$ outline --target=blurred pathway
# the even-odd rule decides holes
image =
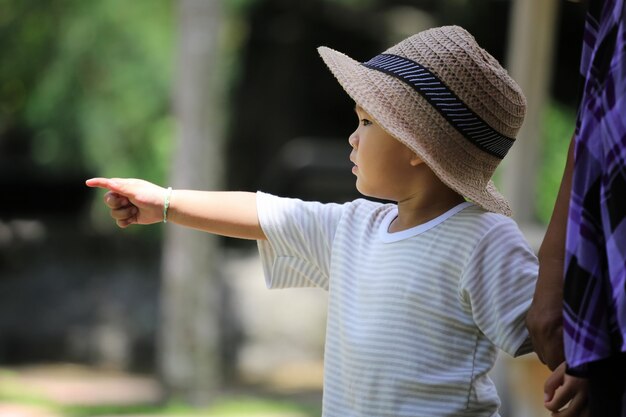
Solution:
[[[321,404],[322,358],[326,312],[326,293],[315,289],[272,291],[266,289],[259,259],[255,250],[229,254],[224,273],[231,286],[246,339],[241,351],[239,372],[241,380],[253,393],[259,391],[273,397],[301,403]],[[129,406],[158,404],[162,397],[161,388],[155,378],[70,364],[54,364],[0,369],[0,417],[66,417],[54,413],[54,404],[61,406]],[[292,411],[282,413],[245,415],[256,417],[307,417]],[[228,417],[238,417],[229,411]]]
[[[14,368],[0,368],[0,417],[65,417],[56,410],[69,406],[92,407],[115,406],[157,406],[162,397],[162,393],[158,383],[154,378],[82,366],[56,364]],[[261,413],[245,414],[250,417],[308,417],[304,414],[289,411],[267,414]],[[166,414],[170,417],[197,417],[203,414],[189,412],[189,414]],[[135,417],[153,417],[150,415],[131,414]],[[122,417],[111,415],[105,416],[98,412],[98,417]],[[232,412],[228,412],[228,417],[238,417]],[[219,417],[219,414],[212,414],[213,417]]]
[[[30,396],[62,405],[115,405],[152,404],[157,403],[161,396],[161,390],[157,382],[152,378],[127,374],[122,372],[105,370],[70,364],[55,364],[16,368],[8,371],[0,383],[0,394],[5,390],[14,391],[26,393]]]
[[[157,382],[152,378],[127,374],[119,372],[66,364],[54,364],[5,369],[0,368],[0,417],[62,417],[54,412],[55,407],[50,404],[62,406],[124,406],[140,404],[156,404],[161,397],[161,391]],[[1,400],[8,397],[8,401]]]
[[[3,417],[62,417],[60,416],[40,407],[20,404],[16,404],[8,403],[4,404],[0,402],[0,416]]]

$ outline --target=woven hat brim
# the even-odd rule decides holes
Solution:
[[[411,87],[391,76],[364,66],[357,61],[342,53],[327,47],[319,47],[318,51],[323,60],[347,94],[373,118],[388,133],[414,151],[433,171],[444,183],[469,200],[489,211],[511,216],[511,208],[507,201],[497,189],[490,178],[499,160],[480,152],[464,138],[420,96]],[[384,91],[404,91],[411,99],[408,103],[405,94],[401,100],[390,96]],[[407,105],[414,107],[410,111],[414,117],[409,120],[401,115],[407,113]],[[454,143],[444,146],[436,141],[443,139]],[[487,170],[477,170],[476,166],[487,167]],[[437,132],[431,134],[419,132]]]

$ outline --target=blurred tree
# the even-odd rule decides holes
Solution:
[[[56,0],[43,2],[35,0],[1,0],[0,5],[0,49],[3,55],[0,65],[0,150],[32,162],[34,166],[53,171],[91,171],[103,175],[141,175],[158,181],[164,179],[166,156],[171,151],[170,140],[173,125],[169,110],[172,44],[171,0],[155,0],[87,2],[77,0]]]
[[[167,228],[164,245],[164,264],[161,296],[162,318],[160,337],[160,370],[170,394],[196,404],[209,402],[223,383],[222,365],[223,327],[228,330],[220,318],[227,316],[221,281],[220,251],[217,238],[206,233],[178,227]],[[223,176],[223,104],[224,92],[220,66],[222,55],[218,39],[222,23],[222,5],[220,0],[180,0],[178,4],[179,24],[179,41],[177,65],[177,76],[174,95],[175,111],[178,124],[178,141],[170,178],[172,187],[217,190],[222,188]]]
[[[170,0],[138,0],[130,3],[119,0],[92,3],[78,0],[0,0],[0,133],[0,184],[6,199],[13,204],[0,206],[1,218],[77,219],[92,196],[82,183],[87,175],[141,175],[160,182],[164,178],[166,157],[171,147],[172,118],[169,114],[169,97],[171,70],[172,33]]]
[[[560,185],[566,161],[567,153],[575,125],[576,111],[573,107],[552,100],[546,107],[542,122],[541,160],[535,199],[535,206],[539,220],[545,225],[549,222]]]

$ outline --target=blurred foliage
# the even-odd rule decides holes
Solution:
[[[536,192],[536,212],[539,220],[545,224],[549,222],[560,185],[566,161],[568,148],[574,131],[576,113],[574,108],[552,101],[546,107],[542,129],[542,143],[540,167]]]
[[[367,8],[375,6],[379,3],[385,3],[380,1],[374,0],[323,0],[324,2],[338,4],[345,7],[350,8],[356,9],[361,8]]]
[[[53,170],[87,171],[101,175],[140,175],[158,181],[164,177],[167,157],[171,147],[173,124],[169,109],[172,73],[173,31],[173,6],[171,0],[112,0],[93,2],[74,0],[39,1],[35,0],[0,0],[0,45],[3,55],[0,65],[0,141],[23,141],[29,158],[41,167]]]
[[[17,148],[31,161],[45,170],[62,171],[67,170],[105,176],[139,176],[158,183],[165,183],[176,131],[171,106],[176,40],[176,2],[171,0],[111,0],[92,2],[80,0],[0,0],[0,47],[4,56],[0,63],[0,153]],[[537,191],[537,215],[542,222],[548,221],[559,185],[574,118],[572,110],[553,103],[546,114],[541,169]],[[228,94],[241,76],[240,49],[249,34],[246,11],[263,0],[230,0],[224,2],[226,19],[222,39],[224,58],[220,63]],[[450,23],[441,16],[472,26],[481,35],[480,27],[487,9],[493,8],[494,2],[470,6],[468,0],[447,0],[441,3],[431,0],[413,1],[436,14],[443,23]],[[348,7],[375,7],[382,4],[372,0],[321,0],[321,2],[338,2]],[[502,53],[494,43],[497,39],[484,35],[480,42],[492,47],[497,56]]]

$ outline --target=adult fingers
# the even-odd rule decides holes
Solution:
[[[564,409],[560,415],[571,416],[578,416],[585,408],[587,397],[587,383],[586,379],[565,375],[563,384],[556,392],[553,399],[545,404],[549,410],[555,412],[561,409],[567,405],[567,413]]]
[[[563,408],[558,411],[550,413],[552,417],[589,417],[589,409],[587,405],[587,400],[585,396],[576,396],[571,402],[568,406]]]
[[[544,399],[546,404],[553,400],[556,391],[559,387],[563,385],[565,372],[566,363],[564,362],[553,371],[553,373],[546,379],[544,386]]]
[[[564,417],[589,417],[588,398],[588,382],[586,379],[567,376],[565,378],[564,386],[570,388],[573,394],[569,394],[571,401],[567,406],[557,413],[553,413],[553,416]]]
[[[571,401],[574,394],[571,390],[566,387],[564,387],[557,391],[551,401],[545,403],[545,407],[552,412],[555,413],[564,408]],[[560,416],[563,414],[555,414]],[[564,412],[564,410],[560,412]]]
[[[587,406],[587,396],[580,393],[574,397],[569,405],[563,410],[552,414],[556,417],[589,417],[589,410]]]

